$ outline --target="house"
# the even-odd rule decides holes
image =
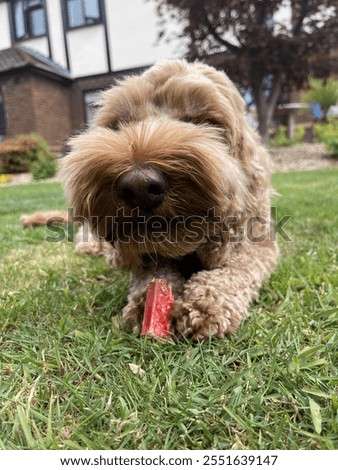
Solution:
[[[60,150],[66,139],[73,133],[90,121],[94,104],[100,91],[111,85],[116,77],[144,69],[160,59],[183,56],[184,52],[175,41],[169,44],[157,42],[157,18],[154,5],[143,0],[0,0],[0,140],[22,133],[36,132],[43,136],[55,150]]]

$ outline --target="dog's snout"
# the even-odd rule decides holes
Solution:
[[[139,207],[144,210],[151,210],[158,206],[162,201],[168,188],[167,178],[165,176],[159,169],[149,166],[136,166],[136,167],[120,176],[117,181],[117,190],[120,198],[131,208]]]

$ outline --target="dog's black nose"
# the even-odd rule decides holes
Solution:
[[[164,174],[158,169],[151,166],[136,166],[136,167],[120,176],[117,181],[117,189],[119,197],[131,208],[139,207],[144,210],[151,210],[158,206],[162,201],[168,188],[167,180]]]

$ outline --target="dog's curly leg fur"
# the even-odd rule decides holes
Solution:
[[[193,275],[185,284],[183,296],[175,303],[173,317],[176,331],[186,337],[192,337],[197,340],[202,340],[211,335],[221,338],[236,331],[240,324],[248,315],[248,307],[250,302],[256,298],[263,281],[274,268],[276,263],[276,256],[278,249],[276,244],[270,243],[269,245],[249,247],[245,251],[243,248],[231,257],[224,267],[208,270],[203,270]]]

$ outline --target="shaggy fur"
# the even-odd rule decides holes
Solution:
[[[237,90],[225,74],[200,63],[189,64],[182,61],[166,61],[153,67],[141,75],[128,77],[103,94],[101,105],[90,130],[70,140],[71,152],[62,160],[62,178],[69,202],[91,231],[90,239],[78,244],[78,250],[104,254],[112,266],[130,270],[132,277],[128,303],[123,310],[123,317],[128,328],[137,333],[141,325],[147,285],[153,278],[165,278],[172,283],[175,300],[172,316],[172,331],[177,336],[183,335],[200,340],[212,335],[222,339],[225,334],[233,333],[247,316],[249,303],[256,298],[261,284],[275,267],[278,251],[270,221],[270,165],[268,156],[255,133],[247,123],[244,114],[244,103]],[[118,189],[118,180],[136,168],[154,168],[165,176],[168,186],[160,204],[150,210],[136,210],[126,204]]]

